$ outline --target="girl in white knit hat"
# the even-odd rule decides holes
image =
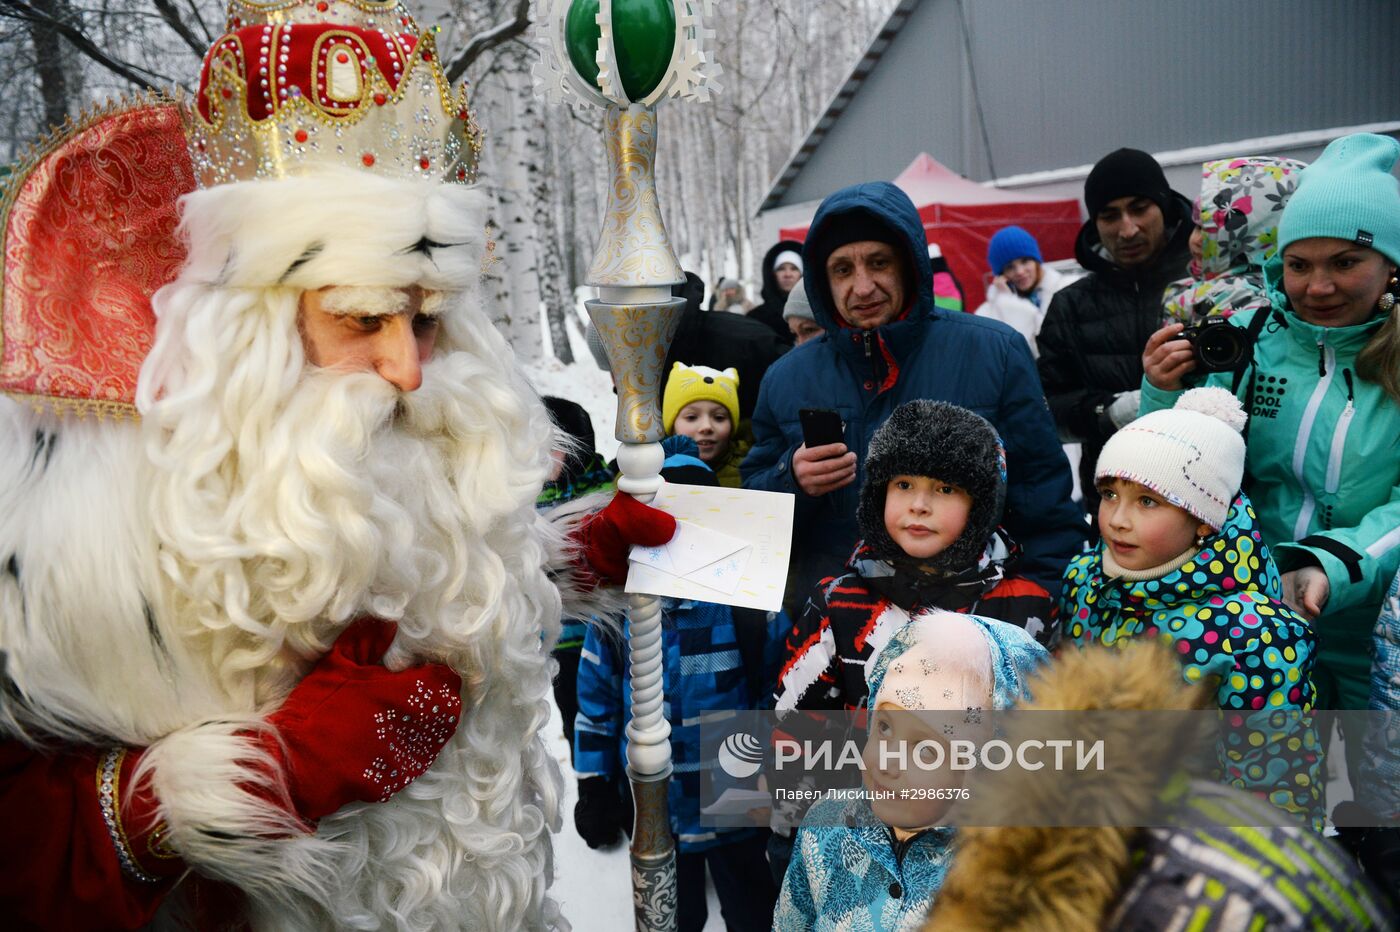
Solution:
[[[1311,676],[1316,648],[1312,628],[1281,601],[1280,575],[1260,536],[1253,507],[1241,490],[1245,452],[1242,430],[1247,417],[1238,400],[1223,388],[1203,388],[1185,392],[1174,408],[1144,415],[1115,434],[1104,447],[1096,466],[1101,541],[1096,548],[1073,559],[1066,572],[1058,610],[1068,640],[1081,647],[1093,643],[1122,647],[1136,638],[1160,638],[1176,648],[1186,682],[1213,681],[1220,709],[1239,713],[1222,738],[1218,762],[1223,781],[1255,792],[1322,829],[1321,745],[1302,713],[1312,709],[1316,695]],[[1271,728],[1263,717],[1281,711],[1292,712],[1293,727]]]

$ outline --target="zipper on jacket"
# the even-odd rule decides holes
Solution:
[[[872,338],[872,332],[867,330],[863,332],[864,354],[868,362],[873,360],[873,354],[871,338]]]
[[[1335,357],[1333,349],[1325,344],[1325,339],[1319,337],[1318,342],[1320,378],[1311,395],[1304,411],[1295,441],[1292,464],[1294,476],[1302,495],[1300,509],[1295,522],[1293,539],[1297,540],[1307,536],[1309,525],[1316,507],[1316,499],[1304,480],[1304,464],[1309,438],[1315,425],[1318,413],[1332,382]]]
[[[1338,491],[1340,483],[1340,474],[1348,430],[1355,413],[1354,398],[1354,383],[1351,370],[1343,368],[1342,372],[1347,388],[1347,401],[1334,430],[1324,488],[1327,494],[1333,494]]]

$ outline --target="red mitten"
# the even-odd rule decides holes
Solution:
[[[394,623],[363,617],[345,629],[332,647],[268,719],[282,737],[283,747],[269,738],[267,750],[283,762],[292,801],[299,816],[313,822],[354,801],[385,801],[425,772],[455,732],[461,709],[461,678],[445,664],[426,664],[394,673],[380,664],[398,629]]]
[[[628,571],[628,556],[632,545],[655,547],[670,542],[676,530],[676,521],[673,516],[644,504],[626,493],[617,492],[607,506],[580,525],[577,535],[584,569],[605,585],[623,585]]]

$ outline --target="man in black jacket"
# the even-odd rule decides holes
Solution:
[[[1097,513],[1098,497],[1092,481],[1098,453],[1110,435],[1136,417],[1142,372],[1141,354],[1149,336],[1162,324],[1162,296],[1166,284],[1184,275],[1189,259],[1192,208],[1188,199],[1171,189],[1159,164],[1146,152],[1122,148],[1104,157],[1093,168],[1085,183],[1085,199],[1089,214],[1076,243],[1076,260],[1091,273],[1064,288],[1052,300],[1038,338],[1040,378],[1063,441],[1083,443],[1080,472],[1085,507],[1091,516]]]
[[[803,275],[802,244],[792,240],[782,240],[769,249],[764,257],[761,268],[763,279],[761,291],[762,302],[747,313],[749,318],[760,322],[771,329],[786,346],[791,346],[794,339],[783,317],[783,312],[788,295]]]

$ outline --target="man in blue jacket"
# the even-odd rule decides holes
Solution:
[[[1087,533],[1083,515],[1071,502],[1072,478],[1026,342],[1005,324],[935,308],[923,223],[908,196],[893,184],[878,182],[852,186],[832,194],[821,204],[804,246],[805,287],[815,318],[827,333],[780,358],[765,375],[752,421],[755,444],[742,466],[745,487],[797,494],[790,594],[806,593],[816,580],[839,569],[859,535],[855,517],[866,450],[875,431],[898,405],[913,399],[941,400],[965,407],[990,420],[1006,443],[1008,488],[1003,525],[1025,551],[1019,571],[1054,592],[1067,562],[1080,548]],[[806,448],[798,412],[805,408],[836,409],[844,420],[845,443]]]

